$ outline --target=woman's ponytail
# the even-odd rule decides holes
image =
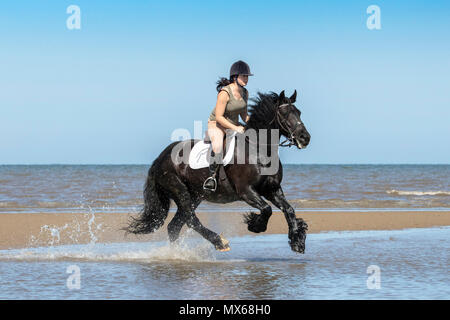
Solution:
[[[218,92],[224,87],[234,82],[236,77],[237,76],[233,76],[229,79],[225,78],[226,77],[222,77],[215,83],[217,84],[216,89]]]

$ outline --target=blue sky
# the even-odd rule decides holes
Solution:
[[[0,3],[0,164],[49,164],[53,163],[92,164],[150,163],[170,141],[171,133],[178,128],[194,129],[194,121],[203,121],[204,129],[216,99],[215,83],[219,76],[227,76],[231,64],[239,58],[249,63],[255,76],[250,78],[248,89],[252,97],[258,91],[286,91],[290,96],[295,88],[299,92],[297,106],[302,112],[302,119],[313,137],[306,150],[283,149],[280,153],[283,163],[450,163],[450,3],[446,1],[288,1],[43,1],[18,1]],[[373,3],[381,8],[381,30],[368,30],[366,8]],[[68,30],[66,9],[73,3],[81,8],[81,30]]]

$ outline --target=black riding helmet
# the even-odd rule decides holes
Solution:
[[[236,75],[245,75],[252,76],[254,75],[250,72],[250,68],[248,64],[241,60],[240,60],[232,64],[230,71],[230,78]]]
[[[240,60],[232,64],[230,71],[230,80],[235,76],[242,75],[252,76],[254,75],[250,72],[250,68],[248,64],[241,60]],[[239,83],[236,79],[236,83],[239,87],[243,88]]]

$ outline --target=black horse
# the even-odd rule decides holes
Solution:
[[[249,106],[250,118],[246,125],[244,134],[238,134],[232,163],[221,167],[222,177],[215,192],[204,190],[202,186],[209,173],[208,168],[192,169],[186,161],[173,161],[173,154],[185,158],[197,140],[192,139],[170,144],[153,163],[149,169],[144,191],[144,207],[137,218],[132,218],[126,230],[131,233],[142,234],[153,232],[162,226],[167,217],[171,198],[177,204],[177,211],[167,228],[171,243],[177,239],[184,224],[193,229],[214,245],[217,250],[224,251],[229,250],[228,241],[202,225],[195,213],[197,206],[204,200],[215,203],[226,203],[241,200],[260,210],[260,215],[252,212],[245,215],[244,222],[248,224],[248,230],[256,233],[265,232],[272,212],[271,207],[262,197],[270,201],[284,213],[289,227],[289,243],[293,251],[304,254],[307,225],[303,219],[296,217],[295,211],[286,199],[280,186],[282,179],[282,166],[278,156],[278,146],[289,146],[294,145],[301,149],[309,145],[310,135],[300,119],[300,112],[294,105],[296,98],[296,91],[288,99],[283,90],[279,95],[273,92],[266,94],[258,92],[258,96],[250,100],[254,103]],[[286,137],[285,141],[280,144],[280,137],[278,133]],[[266,154],[262,154],[261,149],[266,150]],[[252,131],[257,134],[248,135]]]

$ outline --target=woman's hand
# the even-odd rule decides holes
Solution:
[[[240,133],[244,133],[245,129],[243,126],[237,126],[235,130],[236,131]]]

